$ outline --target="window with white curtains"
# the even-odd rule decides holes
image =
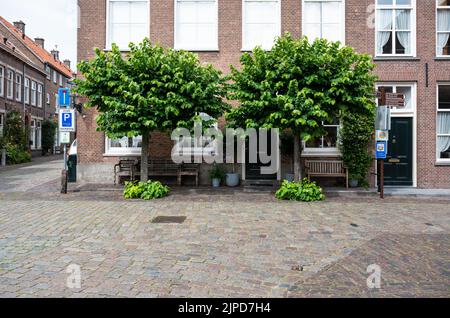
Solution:
[[[437,124],[437,156],[438,160],[450,161],[450,84],[443,85],[438,85],[438,101]]]
[[[243,37],[242,50],[252,50],[255,46],[260,46],[264,49],[269,50],[272,48],[276,37],[281,35],[281,7],[280,0],[243,0]]]
[[[199,50],[218,50],[218,0],[176,0],[175,17],[175,48],[194,51]]]
[[[122,0],[108,0],[108,23],[107,46],[109,49],[113,43],[117,44],[120,49],[127,50],[130,42],[137,43],[141,42],[144,38],[149,36],[149,14],[150,12],[148,0],[130,0],[126,1]]]
[[[36,106],[37,94],[37,83],[34,81],[32,81],[31,84],[31,105]]]
[[[415,0],[377,0],[376,25],[376,55],[415,55]]]
[[[16,97],[16,101],[18,101],[20,102],[22,98],[22,75],[18,74],[16,74],[16,88],[15,93]]]
[[[437,56],[450,56],[450,0],[437,0]]]
[[[323,0],[319,1],[315,0],[303,0],[303,35],[308,37],[310,40],[314,40],[318,38],[324,38],[333,41],[339,41],[343,43],[345,42],[345,26],[344,28],[345,20],[345,16],[344,12],[345,6],[343,0]]]

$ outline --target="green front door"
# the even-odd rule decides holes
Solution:
[[[388,155],[385,161],[385,185],[392,186],[413,186],[413,118],[395,118],[395,117],[390,120],[392,120],[392,127],[389,136],[388,151]]]

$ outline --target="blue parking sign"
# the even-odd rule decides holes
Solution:
[[[60,88],[58,91],[59,102],[59,106],[62,107],[69,107],[71,104],[70,88]]]
[[[386,159],[387,155],[387,141],[377,141],[376,144],[376,159]]]
[[[60,112],[59,117],[59,128],[60,132],[75,132],[76,128],[75,127],[75,114],[74,110],[63,110],[63,108]]]

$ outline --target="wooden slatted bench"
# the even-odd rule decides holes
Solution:
[[[177,185],[181,186],[183,176],[194,176],[196,180],[196,187],[199,183],[199,173],[200,169],[198,164],[175,164],[172,160],[160,159],[149,159],[148,166],[148,177],[177,177]],[[136,176],[140,176],[140,165],[136,165],[134,175]]]
[[[333,161],[329,160],[306,160],[305,163],[306,173],[309,180],[311,180],[311,177],[341,177],[345,178],[346,182],[346,187],[348,190],[349,186],[348,170],[345,166],[343,161],[339,161],[337,160]]]
[[[122,177],[129,177],[131,181],[134,181],[135,174],[134,173],[135,169],[134,168],[137,163],[137,160],[133,159],[120,159],[118,165],[117,163],[114,167],[114,184],[120,183]]]

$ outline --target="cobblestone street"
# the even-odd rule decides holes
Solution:
[[[450,297],[450,201],[389,198],[383,201],[375,198],[332,198],[320,203],[279,202],[269,193],[250,193],[238,190],[209,193],[208,189],[200,191],[176,188],[168,198],[149,202],[121,200],[120,188],[92,185],[70,186],[71,192],[65,196],[58,193],[58,178],[62,164],[59,160],[0,172],[0,297],[282,297],[328,297],[332,296],[383,297]],[[367,266],[377,264],[381,269],[381,289],[369,289],[366,284]],[[81,288],[69,289],[66,281],[71,277],[66,268],[73,264],[79,265],[81,270]],[[151,222],[155,216],[186,216],[182,224],[156,224]]]

